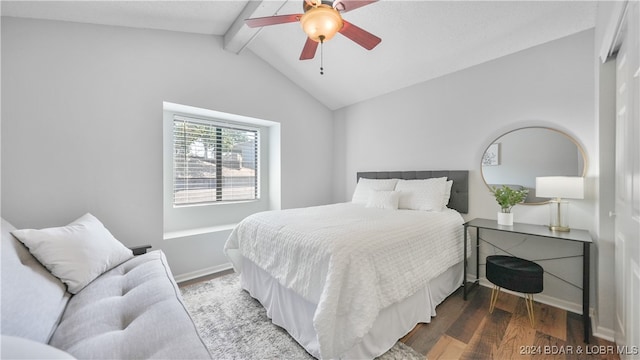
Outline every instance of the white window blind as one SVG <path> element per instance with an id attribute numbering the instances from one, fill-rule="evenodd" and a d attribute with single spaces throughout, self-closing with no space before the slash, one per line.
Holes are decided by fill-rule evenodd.
<path id="1" fill-rule="evenodd" d="M 258 161 L 259 157 L 259 129 L 232 124 L 205 120 L 175 115 L 173 125 L 174 158 L 173 163 L 173 206 L 213 203 L 229 201 L 243 201 L 259 199 Z"/>

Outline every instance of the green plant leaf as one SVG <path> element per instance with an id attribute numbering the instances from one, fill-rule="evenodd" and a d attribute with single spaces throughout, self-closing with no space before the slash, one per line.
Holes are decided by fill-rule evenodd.
<path id="1" fill-rule="evenodd" d="M 528 194 L 529 190 L 527 189 L 513 189 L 505 185 L 501 187 L 491 187 L 491 191 L 495 198 L 497 202 L 500 206 L 503 213 L 510 213 L 512 208 L 517 204 L 522 203 L 526 198 Z"/>

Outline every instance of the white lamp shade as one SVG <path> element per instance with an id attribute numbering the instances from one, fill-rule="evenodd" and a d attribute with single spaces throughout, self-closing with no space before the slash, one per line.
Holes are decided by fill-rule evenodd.
<path id="1" fill-rule="evenodd" d="M 308 35 L 308 37 L 317 42 L 326 41 L 330 40 L 343 26 L 343 21 L 338 11 L 332 7 L 324 4 L 309 10 L 299 19 L 304 32 Z"/>
<path id="2" fill-rule="evenodd" d="M 536 197 L 561 198 L 580 199 L 584 198 L 584 177 L 554 176 L 550 176 L 548 177 L 536 177 Z"/>

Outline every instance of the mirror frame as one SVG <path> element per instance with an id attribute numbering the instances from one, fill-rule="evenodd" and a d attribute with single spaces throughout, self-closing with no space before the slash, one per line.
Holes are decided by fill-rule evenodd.
<path id="1" fill-rule="evenodd" d="M 563 131 L 553 128 L 546 126 L 525 126 L 508 131 L 500 135 L 490 142 L 486 147 L 482 153 L 480 160 L 480 167 L 481 177 L 486 187 L 491 191 L 491 188 L 487 182 L 485 178 L 482 162 L 484 155 L 491 145 L 495 143 L 501 138 L 512 133 L 520 130 L 531 129 L 544 129 L 548 130 L 553 131 L 565 137 L 573 143 L 577 147 L 579 151 L 582 156 L 584 165 L 582 173 L 580 176 L 584 178 L 586 175 L 588 167 L 588 159 L 583 147 L 577 140 L 567 133 Z M 548 204 L 551 200 L 551 199 L 539 202 L 523 203 L 518 204 L 520 205 L 541 205 Z"/>

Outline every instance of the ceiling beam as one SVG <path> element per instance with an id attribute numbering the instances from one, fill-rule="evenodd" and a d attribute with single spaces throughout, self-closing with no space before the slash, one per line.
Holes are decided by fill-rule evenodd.
<path id="1" fill-rule="evenodd" d="M 286 4 L 287 0 L 250 0 L 243 10 L 230 27 L 224 36 L 224 49 L 231 52 L 238 54 L 246 47 L 259 32 L 262 28 L 251 28 L 245 25 L 244 19 L 276 15 L 281 8 Z"/>

